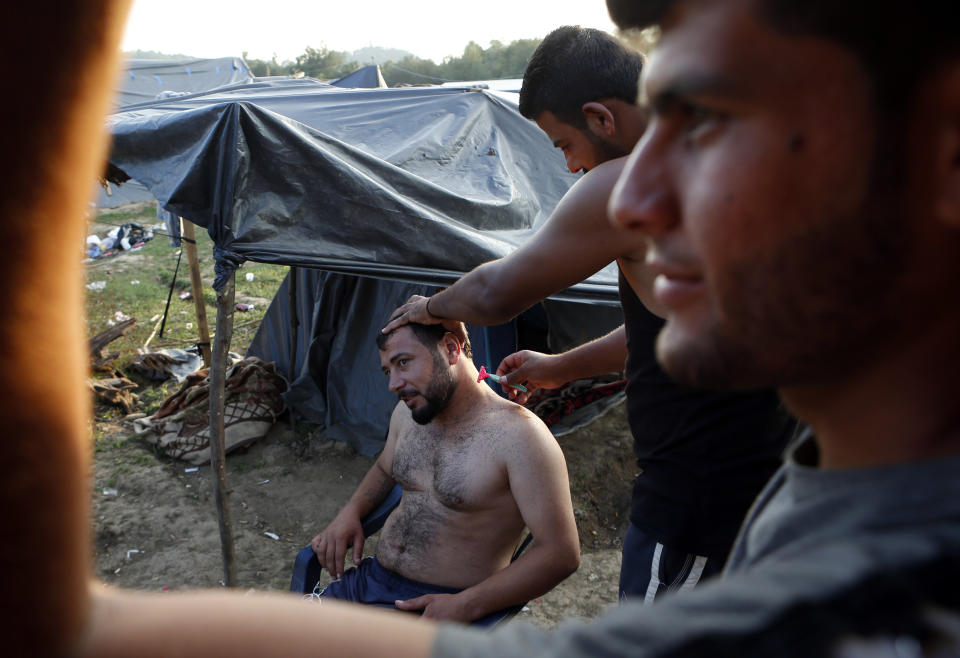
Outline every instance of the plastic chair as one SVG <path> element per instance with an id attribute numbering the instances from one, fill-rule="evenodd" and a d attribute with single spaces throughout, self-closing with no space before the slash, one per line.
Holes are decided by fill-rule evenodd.
<path id="1" fill-rule="evenodd" d="M 311 545 L 307 545 L 299 551 L 295 560 L 290 588 L 291 592 L 308 594 L 312 592 L 316 583 L 320 580 L 322 568 Z M 364 536 L 368 537 L 382 528 L 387 518 L 398 505 L 402 496 L 402 489 L 399 485 L 395 485 L 378 507 L 371 512 L 363 519 L 362 524 Z"/>

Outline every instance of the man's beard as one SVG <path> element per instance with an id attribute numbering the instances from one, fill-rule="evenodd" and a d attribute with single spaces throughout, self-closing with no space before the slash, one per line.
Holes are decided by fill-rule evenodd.
<path id="1" fill-rule="evenodd" d="M 616 144 L 609 142 L 586 130 L 584 133 L 593 146 L 595 158 L 598 165 L 614 159 L 626 156 L 630 154 L 630 150 L 624 150 Z M 583 168 L 584 173 L 588 172 L 589 168 Z"/>
<path id="2" fill-rule="evenodd" d="M 458 382 L 446 364 L 435 359 L 434 375 L 425 393 L 421 393 L 415 389 L 406 389 L 400 392 L 401 399 L 415 393 L 420 395 L 427 401 L 420 408 L 410 410 L 413 420 L 420 425 L 426 425 L 447 408 L 455 392 Z"/>

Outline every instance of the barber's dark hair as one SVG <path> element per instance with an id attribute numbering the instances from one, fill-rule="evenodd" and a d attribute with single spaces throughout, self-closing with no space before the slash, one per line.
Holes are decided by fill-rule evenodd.
<path id="1" fill-rule="evenodd" d="M 550 111 L 561 120 L 582 130 L 587 125 L 580 108 L 586 103 L 606 98 L 619 99 L 632 104 L 637 102 L 638 81 L 643 61 L 641 53 L 631 49 L 603 31 L 575 26 L 563 26 L 548 34 L 531 56 L 525 71 L 519 99 L 519 110 L 524 117 L 534 120 L 544 111 Z"/>
<path id="2" fill-rule="evenodd" d="M 402 325 L 387 334 L 378 333 L 376 339 L 377 346 L 381 351 L 385 349 L 388 339 L 398 330 L 404 326 L 409 327 L 418 340 L 425 346 L 431 349 L 435 349 L 445 334 L 450 333 L 442 324 L 430 324 L 430 325 L 410 322 L 406 325 Z M 464 355 L 468 358 L 472 358 L 472 349 L 468 338 L 461 347 Z"/>
<path id="3" fill-rule="evenodd" d="M 861 62 L 873 82 L 875 101 L 878 111 L 897 114 L 908 105 L 917 85 L 945 58 L 960 56 L 960 42 L 953 14 L 955 3 L 942 0 L 914 0 L 910 2 L 891 0 L 756 0 L 756 8 L 759 16 L 773 27 L 787 34 L 807 34 L 833 41 L 852 52 Z M 647 27 L 658 24 L 675 0 L 607 0 L 608 9 L 613 21 L 622 29 Z"/>

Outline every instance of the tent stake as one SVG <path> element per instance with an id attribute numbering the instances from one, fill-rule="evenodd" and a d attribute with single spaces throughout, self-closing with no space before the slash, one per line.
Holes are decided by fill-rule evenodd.
<path id="1" fill-rule="evenodd" d="M 194 302 L 197 320 L 199 337 L 199 346 L 205 368 L 211 366 L 211 354 L 209 329 L 204 300 L 202 283 L 193 223 L 181 217 L 183 242 L 188 259 L 191 278 L 191 291 Z"/>
<path id="2" fill-rule="evenodd" d="M 225 427 L 225 389 L 226 371 L 233 328 L 235 288 L 235 275 L 232 274 L 217 295 L 218 312 L 214 346 L 210 371 L 210 438 L 211 464 L 215 477 L 215 501 L 217 510 L 224 570 L 224 584 L 228 587 L 236 586 L 236 572 L 232 525 L 228 501 L 229 491 L 226 480 L 224 431 Z"/>

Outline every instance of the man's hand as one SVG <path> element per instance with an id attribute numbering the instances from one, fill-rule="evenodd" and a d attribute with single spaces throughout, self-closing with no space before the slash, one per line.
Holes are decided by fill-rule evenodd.
<path id="1" fill-rule="evenodd" d="M 446 330 L 452 332 L 458 339 L 461 345 L 466 344 L 467 334 L 464 324 L 460 321 L 436 316 L 430 313 L 428 309 L 428 303 L 431 298 L 413 294 L 406 303 L 394 310 L 387 324 L 380 332 L 386 334 L 410 322 L 429 325 L 434 324 L 442 324 Z"/>
<path id="2" fill-rule="evenodd" d="M 412 295 L 404 304 L 394 310 L 387 325 L 382 329 L 382 333 L 386 334 L 403 325 L 411 322 L 423 324 L 436 324 L 441 323 L 442 319 L 431 314 L 427 309 L 428 303 L 430 298 L 419 295 Z"/>
<path id="3" fill-rule="evenodd" d="M 395 602 L 398 609 L 408 611 L 423 610 L 423 617 L 428 619 L 454 621 L 469 623 L 478 617 L 469 611 L 465 597 L 461 594 L 431 594 L 407 600 L 399 600 Z"/>
<path id="4" fill-rule="evenodd" d="M 363 528 L 360 519 L 343 511 L 319 534 L 313 538 L 311 544 L 321 566 L 327 569 L 336 579 L 343 576 L 345 558 L 349 546 L 353 546 L 353 564 L 357 564 L 361 561 L 364 542 Z"/>
<path id="5" fill-rule="evenodd" d="M 558 371 L 558 357 L 528 350 L 523 350 L 505 357 L 498 366 L 496 374 L 505 378 L 500 384 L 523 384 L 529 391 L 524 392 L 510 386 L 503 387 L 510 399 L 520 404 L 525 404 L 536 389 L 541 388 L 557 388 L 570 381 Z"/>

